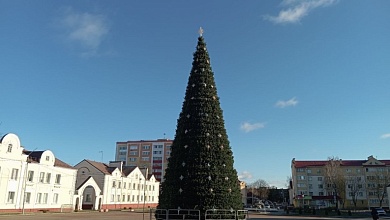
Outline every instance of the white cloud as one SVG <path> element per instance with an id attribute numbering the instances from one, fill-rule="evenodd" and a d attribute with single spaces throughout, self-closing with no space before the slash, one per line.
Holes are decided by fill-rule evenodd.
<path id="1" fill-rule="evenodd" d="M 320 7 L 324 7 L 329 6 L 336 3 L 339 0 L 283 0 L 281 4 L 281 5 L 284 9 L 280 11 L 278 15 L 276 16 L 264 15 L 264 19 L 268 20 L 276 24 L 291 23 L 298 23 L 301 19 L 307 15 L 313 10 Z"/>
<path id="2" fill-rule="evenodd" d="M 76 12 L 70 8 L 65 11 L 63 16 L 60 20 L 61 27 L 65 30 L 66 38 L 69 42 L 78 44 L 83 49 L 83 55 L 96 55 L 105 37 L 109 32 L 109 26 L 106 18 L 104 15 L 98 14 Z"/>
<path id="3" fill-rule="evenodd" d="M 251 177 L 253 177 L 251 173 L 247 171 L 242 171 L 244 172 L 240 172 L 238 175 L 238 179 L 241 181 L 247 181 L 251 179 L 253 178 Z"/>
<path id="4" fill-rule="evenodd" d="M 381 135 L 381 139 L 385 139 L 390 138 L 390 133 L 385 134 Z"/>
<path id="5" fill-rule="evenodd" d="M 265 124 L 263 123 L 254 123 L 252 124 L 248 122 L 245 122 L 241 124 L 240 129 L 247 133 L 257 129 L 264 128 L 265 126 Z"/>
<path id="6" fill-rule="evenodd" d="M 289 100 L 285 101 L 281 100 L 277 101 L 277 103 L 275 105 L 276 107 L 283 108 L 291 106 L 296 106 L 298 103 L 298 99 L 297 101 L 296 97 L 294 97 Z"/>

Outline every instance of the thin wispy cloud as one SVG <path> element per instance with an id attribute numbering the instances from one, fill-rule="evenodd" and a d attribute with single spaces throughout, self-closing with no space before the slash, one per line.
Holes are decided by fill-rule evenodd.
<path id="1" fill-rule="evenodd" d="M 390 138 L 390 133 L 385 134 L 381 135 L 381 139 L 385 139 Z"/>
<path id="2" fill-rule="evenodd" d="M 245 122 L 241 124 L 240 129 L 246 133 L 262 128 L 266 127 L 264 123 L 254 123 L 252 124 L 248 122 Z"/>
<path id="3" fill-rule="evenodd" d="M 60 19 L 60 23 L 61 27 L 65 32 L 65 37 L 69 42 L 78 46 L 82 51 L 82 55 L 87 56 L 92 56 L 97 54 L 102 43 L 109 32 L 110 28 L 105 15 L 93 13 L 83 12 L 77 12 L 70 8 L 65 10 L 63 15 Z"/>
<path id="4" fill-rule="evenodd" d="M 296 97 L 295 97 L 291 98 L 292 99 L 286 101 L 280 100 L 276 102 L 275 106 L 279 108 L 284 108 L 292 106 L 296 106 L 298 103 L 298 99 L 297 101 Z"/>
<path id="5" fill-rule="evenodd" d="M 310 13 L 316 8 L 325 7 L 335 4 L 338 0 L 283 0 L 281 4 L 282 9 L 277 16 L 265 15 L 263 19 L 268 20 L 276 24 L 299 23 L 303 17 L 307 16 Z"/>
<path id="6" fill-rule="evenodd" d="M 253 178 L 253 177 L 251 173 L 247 171 L 243 171 L 238 174 L 238 179 L 242 181 L 246 180 L 247 181 Z"/>

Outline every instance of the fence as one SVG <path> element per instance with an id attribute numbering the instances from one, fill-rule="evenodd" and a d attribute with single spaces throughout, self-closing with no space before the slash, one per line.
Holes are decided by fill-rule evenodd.
<path id="1" fill-rule="evenodd" d="M 157 209 L 155 210 L 151 210 L 150 216 L 150 220 L 154 219 L 159 220 L 171 220 L 175 219 L 175 220 L 179 219 L 184 220 L 199 220 L 203 219 L 207 220 L 215 219 L 222 220 L 243 220 L 247 219 L 248 210 L 227 210 L 215 209 L 207 210 L 204 214 L 204 219 L 201 215 L 200 210 L 184 209 L 171 209 L 167 210 L 161 209 Z"/>

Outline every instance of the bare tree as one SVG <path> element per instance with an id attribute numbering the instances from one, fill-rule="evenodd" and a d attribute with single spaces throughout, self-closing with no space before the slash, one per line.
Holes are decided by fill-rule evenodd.
<path id="1" fill-rule="evenodd" d="M 290 189 L 291 187 L 292 180 L 292 176 L 287 176 L 285 185 L 287 189 Z"/>
<path id="2" fill-rule="evenodd" d="M 390 175 L 388 171 L 385 167 L 377 167 L 372 173 L 372 175 L 367 176 L 368 181 L 370 181 L 369 188 L 369 192 L 371 191 L 378 199 L 380 203 L 380 207 L 382 207 L 382 204 L 384 199 L 387 194 L 387 187 L 390 183 Z"/>
<path id="3" fill-rule="evenodd" d="M 334 157 L 328 157 L 328 161 L 326 165 L 325 166 L 325 187 L 328 193 L 329 193 L 334 196 L 336 205 L 336 209 L 338 209 L 339 208 L 338 203 L 338 197 L 343 198 L 345 194 L 345 185 L 346 181 L 345 177 L 341 168 L 342 161 L 337 157 L 332 156 Z"/>
<path id="4" fill-rule="evenodd" d="M 254 195 L 255 195 L 261 199 L 263 199 L 263 200 L 268 198 L 269 190 L 269 185 L 266 181 L 262 179 L 259 179 L 254 182 L 250 184 L 250 186 L 253 190 Z"/>
<path id="5" fill-rule="evenodd" d="M 354 207 L 356 210 L 357 203 L 359 196 L 363 196 L 361 195 L 364 190 L 365 183 L 364 178 L 361 177 L 363 176 L 355 175 L 351 175 L 347 177 L 347 186 L 348 194 L 352 199 L 353 205 L 354 203 Z"/>

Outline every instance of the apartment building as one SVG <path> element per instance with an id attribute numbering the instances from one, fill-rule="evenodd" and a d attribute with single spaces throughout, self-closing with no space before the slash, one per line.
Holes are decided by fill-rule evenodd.
<path id="1" fill-rule="evenodd" d="M 319 161 L 300 161 L 293 159 L 291 164 L 292 178 L 290 193 L 290 199 L 296 207 L 308 206 L 315 207 L 332 207 L 336 206 L 336 201 L 340 207 L 351 208 L 355 207 L 355 202 L 357 208 L 384 207 L 389 207 L 388 189 L 387 187 L 390 183 L 390 160 L 379 160 L 370 155 L 367 160 L 337 160 L 339 170 L 344 182 L 343 183 L 344 187 L 343 192 L 338 195 L 334 195 L 328 187 L 326 180 L 327 176 L 326 171 L 326 166 L 329 166 L 329 160 Z M 384 198 L 380 199 L 383 194 Z"/>
<path id="2" fill-rule="evenodd" d="M 137 166 L 141 168 L 148 168 L 149 172 L 153 174 L 158 181 L 163 181 L 163 179 L 171 151 L 171 146 L 173 141 L 168 139 L 159 139 L 155 140 L 144 140 L 121 142 L 116 142 L 116 148 L 115 161 L 123 161 L 125 165 L 130 166 Z"/>
<path id="3" fill-rule="evenodd" d="M 73 210 L 73 199 L 75 188 L 77 170 L 71 166 L 56 158 L 52 151 L 48 150 L 40 151 L 27 151 L 22 147 L 18 136 L 10 133 L 3 136 L 0 141 L 0 212 L 33 212 L 41 210 L 60 211 L 69 210 Z"/>

